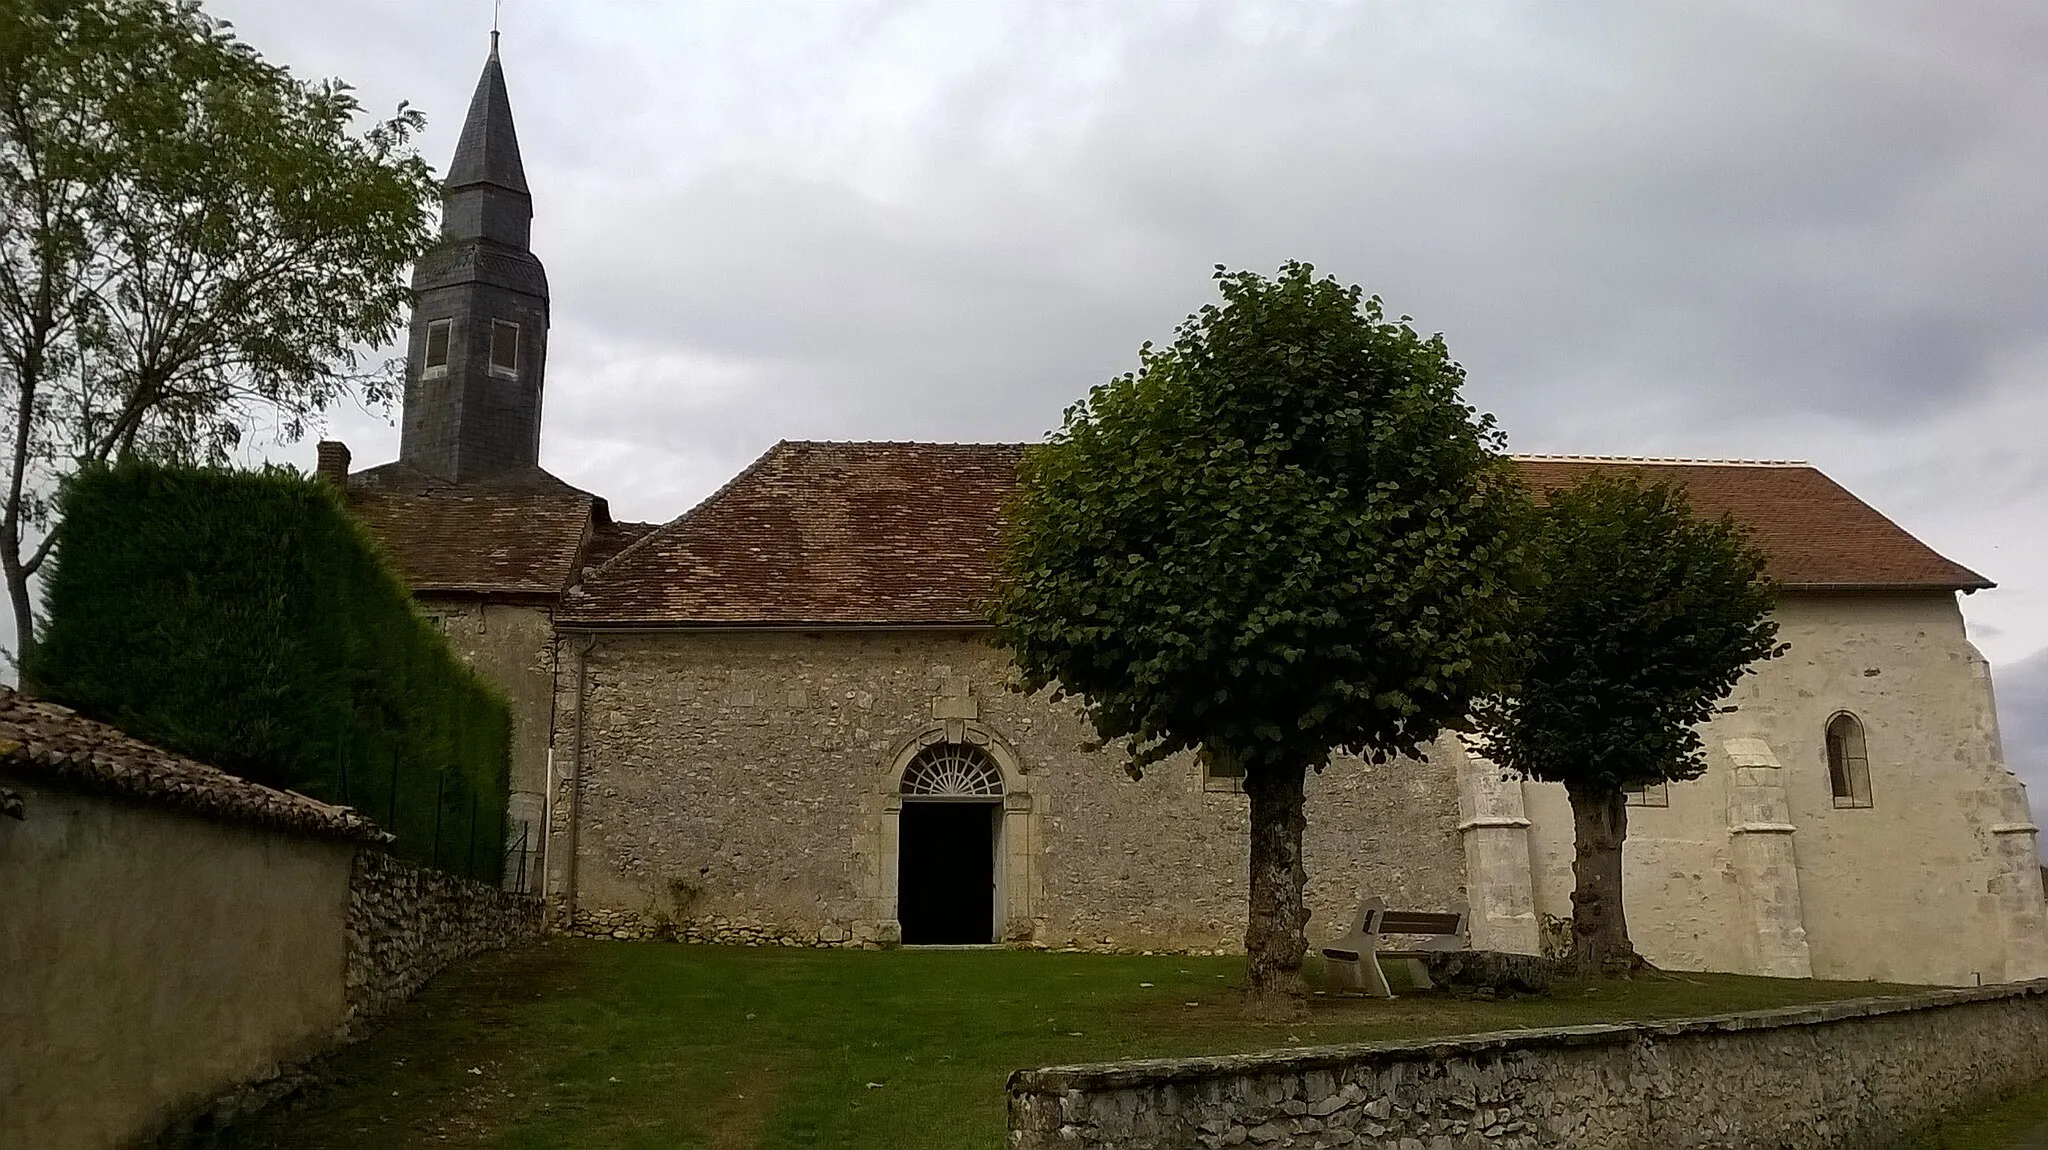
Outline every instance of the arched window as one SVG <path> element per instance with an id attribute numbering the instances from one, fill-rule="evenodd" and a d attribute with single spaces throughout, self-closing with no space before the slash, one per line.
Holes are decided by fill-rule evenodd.
<path id="1" fill-rule="evenodd" d="M 1863 726 L 1853 715 L 1843 712 L 1833 717 L 1826 727 L 1826 743 L 1833 802 L 1837 808 L 1867 808 L 1873 806 L 1868 773 L 1868 762 Z"/>
<path id="2" fill-rule="evenodd" d="M 1003 788 L 1000 770 L 986 752 L 970 744 L 936 743 L 921 750 L 903 772 L 899 792 L 906 798 L 933 799 L 988 799 L 1003 797 Z"/>

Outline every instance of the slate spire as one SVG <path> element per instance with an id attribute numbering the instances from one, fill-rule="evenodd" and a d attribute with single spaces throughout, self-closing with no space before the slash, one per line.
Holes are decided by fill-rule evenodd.
<path id="1" fill-rule="evenodd" d="M 511 477 L 537 469 L 549 301 L 545 270 L 529 249 L 532 202 L 523 168 L 495 31 L 491 49 L 473 95 L 443 190 L 441 241 L 416 267 L 413 279 L 414 303 L 399 461 L 429 477 L 456 484 Z"/>
<path id="2" fill-rule="evenodd" d="M 445 185 L 450 191 L 483 183 L 523 194 L 528 194 L 509 100 L 497 46 L 498 34 L 493 30 L 491 51 L 475 89 Z"/>

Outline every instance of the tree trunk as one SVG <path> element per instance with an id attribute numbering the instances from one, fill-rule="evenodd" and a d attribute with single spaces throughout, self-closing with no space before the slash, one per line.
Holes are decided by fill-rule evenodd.
<path id="1" fill-rule="evenodd" d="M 1305 1012 L 1305 994 L 1300 970 L 1306 950 L 1307 911 L 1302 900 L 1306 874 L 1303 860 L 1304 808 L 1304 768 L 1252 763 L 1243 780 L 1250 801 L 1249 916 L 1246 934 L 1249 1006 L 1256 1015 L 1293 1017 Z"/>
<path id="2" fill-rule="evenodd" d="M 15 620 L 17 635 L 14 651 L 18 687 L 23 696 L 34 697 L 36 693 L 30 672 L 31 659 L 35 640 L 33 603 L 28 584 L 29 575 L 23 571 L 18 542 L 11 540 L 0 540 L 0 571 L 4 571 L 6 585 Z"/>
<path id="3" fill-rule="evenodd" d="M 1573 943 L 1568 965 L 1576 973 L 1596 976 L 1632 973 L 1646 965 L 1633 948 L 1628 936 L 1623 900 L 1622 867 L 1627 815 L 1625 794 L 1617 790 L 1582 790 L 1567 785 L 1575 832 Z"/>

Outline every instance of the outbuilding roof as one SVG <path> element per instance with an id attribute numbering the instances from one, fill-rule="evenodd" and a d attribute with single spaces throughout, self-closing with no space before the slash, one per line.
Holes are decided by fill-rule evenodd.
<path id="1" fill-rule="evenodd" d="M 557 619 L 570 627 L 770 625 L 974 626 L 983 623 L 980 607 L 993 591 L 993 554 L 998 544 L 1000 512 L 1025 444 L 849 443 L 783 441 L 698 506 L 627 547 L 569 589 Z M 1538 491 L 1562 486 L 1591 470 L 1629 471 L 1682 483 L 1703 515 L 1729 514 L 1749 526 L 1770 560 L 1770 573 L 1790 590 L 1975 590 L 1992 584 L 1938 554 L 1810 465 L 1579 457 L 1527 457 L 1516 460 L 1524 477 Z"/>
<path id="2" fill-rule="evenodd" d="M 345 501 L 350 511 L 377 537 L 414 593 L 474 594 L 553 600 L 572 582 L 588 542 L 611 526 L 604 501 L 537 468 L 528 468 L 481 483 L 453 484 L 435 481 L 401 464 L 390 464 L 351 475 Z"/>
<path id="3" fill-rule="evenodd" d="M 391 837 L 352 808 L 331 805 L 297 793 L 265 786 L 136 739 L 113 726 L 87 719 L 64 707 L 23 698 L 15 691 L 0 685 L 0 776 L 11 775 L 29 782 L 51 784 L 177 810 L 220 821 L 352 842 L 386 843 Z"/>

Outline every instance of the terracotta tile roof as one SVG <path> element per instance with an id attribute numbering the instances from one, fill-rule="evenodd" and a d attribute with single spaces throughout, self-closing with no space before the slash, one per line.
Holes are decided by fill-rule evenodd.
<path id="1" fill-rule="evenodd" d="M 1567 485 L 1593 470 L 1633 472 L 1648 481 L 1674 480 L 1684 486 L 1695 509 L 1714 518 L 1726 513 L 1752 529 L 1755 542 L 1769 555 L 1771 576 L 1790 589 L 1982 589 L 1994 585 L 1971 570 L 1946 559 L 1815 468 L 1795 462 L 1718 462 L 1698 460 L 1648 460 L 1608 457 L 1535 457 L 1517 459 L 1526 481 L 1539 492 Z"/>
<path id="2" fill-rule="evenodd" d="M 989 596 L 1000 503 L 1013 486 L 1022 445 L 782 442 L 701 504 L 624 551 L 567 594 L 559 618 L 566 622 L 665 623 L 978 624 L 977 605 Z"/>
<path id="3" fill-rule="evenodd" d="M 580 567 L 587 569 L 601 566 L 625 549 L 659 528 L 661 524 L 620 521 L 593 532 L 585 547 Z"/>
<path id="4" fill-rule="evenodd" d="M 396 464 L 352 475 L 346 501 L 352 513 L 380 540 L 413 591 L 555 598 L 569 585 L 579 568 L 582 551 L 595 528 L 610 526 L 603 501 L 538 470 L 493 483 L 453 485 L 425 481 Z"/>
<path id="5" fill-rule="evenodd" d="M 570 590 L 557 617 L 565 625 L 731 625 L 978 624 L 977 606 L 992 590 L 991 554 L 997 542 L 999 504 L 1011 488 L 1024 445 L 782 442 L 700 505 L 619 553 Z M 1517 462 L 1537 489 L 1566 484 L 1590 468 L 1629 469 L 1685 483 L 1697 507 L 1712 516 L 1727 512 L 1753 527 L 1780 581 L 1799 589 L 1972 588 L 1991 584 L 1937 554 L 1812 467 L 1793 465 L 1531 457 Z"/>
<path id="6" fill-rule="evenodd" d="M 114 727 L 84 718 L 64 707 L 26 700 L 10 689 L 0 686 L 0 775 L 119 797 L 229 822 L 346 841 L 383 844 L 392 838 L 354 809 L 326 804 L 297 793 L 270 788 L 135 739 Z"/>

